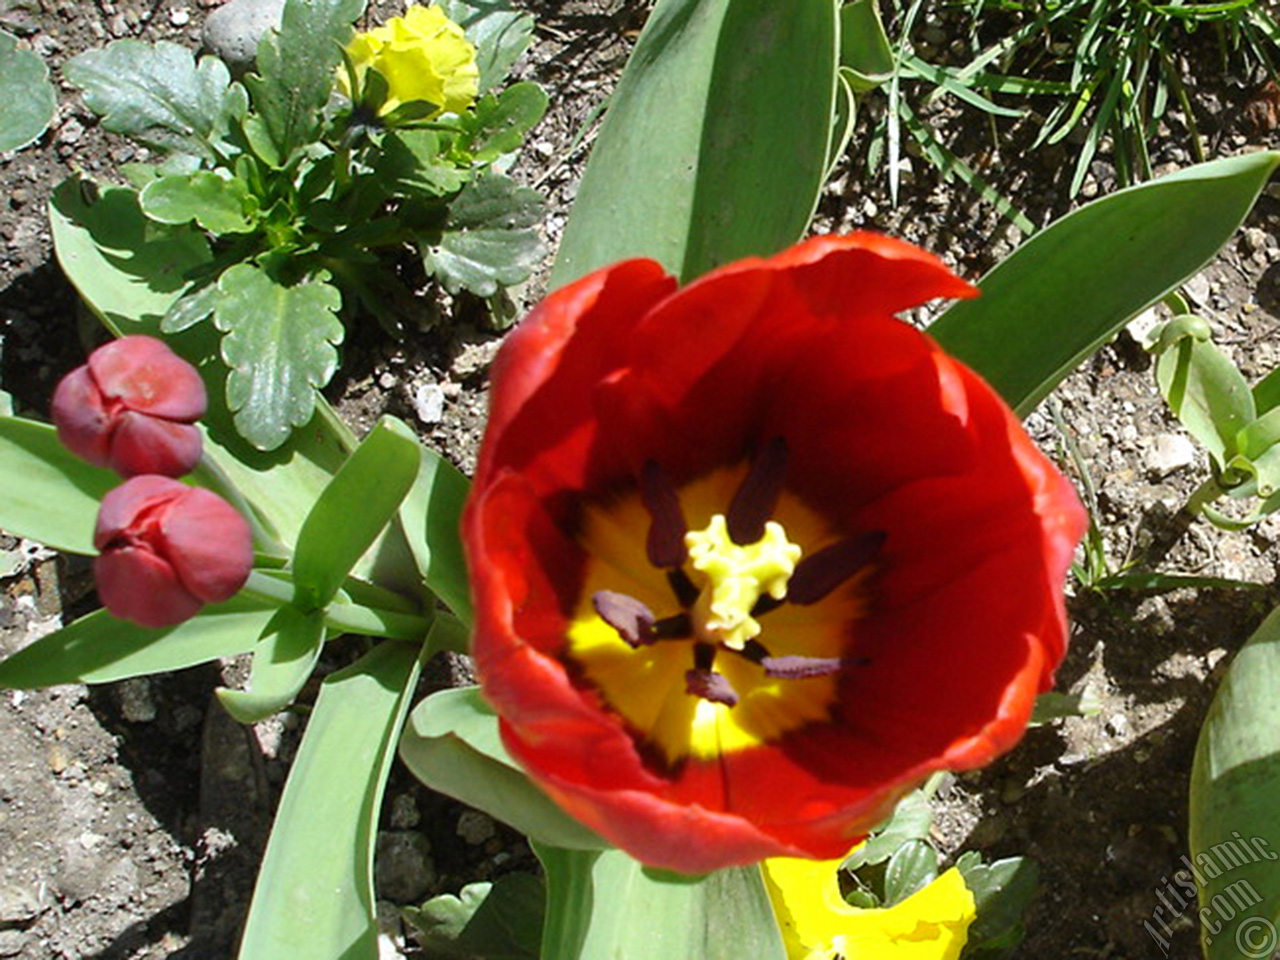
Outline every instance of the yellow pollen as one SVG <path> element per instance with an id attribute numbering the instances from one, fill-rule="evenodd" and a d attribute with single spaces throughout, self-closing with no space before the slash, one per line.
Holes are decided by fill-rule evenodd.
<path id="1" fill-rule="evenodd" d="M 788 582 L 802 553 L 801 547 L 789 541 L 781 524 L 769 520 L 760 541 L 744 546 L 734 543 L 728 533 L 725 515 L 715 514 L 703 530 L 686 532 L 685 543 L 691 563 L 700 581 L 701 593 L 692 611 L 695 633 L 701 638 L 735 650 L 742 650 L 747 642 L 760 634 L 761 626 L 750 614 L 756 603 L 765 593 L 777 601 L 785 598 Z"/>

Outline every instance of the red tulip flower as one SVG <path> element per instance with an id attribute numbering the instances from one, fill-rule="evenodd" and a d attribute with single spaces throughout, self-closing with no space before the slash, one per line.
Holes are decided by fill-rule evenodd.
<path id="1" fill-rule="evenodd" d="M 813 239 L 772 258 L 727 265 L 680 290 L 654 261 L 628 261 L 596 272 L 551 295 L 508 337 L 493 370 L 491 414 L 463 524 L 477 618 L 473 648 L 483 691 L 498 713 L 505 745 L 533 778 L 571 814 L 643 862 L 691 874 L 777 856 L 839 858 L 930 771 L 982 766 L 1020 739 L 1037 693 L 1048 688 L 1066 647 L 1062 580 L 1087 520 L 1070 485 L 1032 444 L 1004 402 L 979 377 L 892 314 L 935 297 L 971 297 L 977 292 L 929 254 L 884 236 L 857 234 Z"/>
<path id="2" fill-rule="evenodd" d="M 206 390 L 197 370 L 158 339 L 137 334 L 110 342 L 93 351 L 86 363 L 63 378 L 53 396 L 52 415 L 60 440 L 69 450 L 93 464 L 111 469 L 124 476 L 155 474 L 176 477 L 190 472 L 201 459 L 202 439 L 194 424 L 206 410 Z"/>
<path id="3" fill-rule="evenodd" d="M 101 552 L 92 563 L 99 596 L 112 615 L 149 627 L 170 627 L 194 616 L 204 604 L 228 600 L 246 583 L 253 561 L 252 536 L 247 522 L 232 506 L 215 493 L 162 476 L 146 475 L 131 478 L 103 498 L 94 534 L 94 546 Z"/>

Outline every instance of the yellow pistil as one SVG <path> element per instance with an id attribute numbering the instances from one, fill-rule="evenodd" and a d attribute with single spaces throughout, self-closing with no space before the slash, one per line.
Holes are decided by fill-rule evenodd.
<path id="1" fill-rule="evenodd" d="M 701 638 L 734 650 L 742 650 L 747 642 L 760 634 L 761 626 L 750 612 L 764 594 L 777 601 L 785 598 L 788 582 L 802 553 L 801 547 L 789 541 L 782 525 L 775 521 L 766 522 L 763 536 L 754 543 L 743 546 L 731 541 L 724 514 L 714 514 L 705 529 L 685 533 L 685 541 L 696 584 L 701 587 L 701 594 L 692 611 L 695 632 Z"/>

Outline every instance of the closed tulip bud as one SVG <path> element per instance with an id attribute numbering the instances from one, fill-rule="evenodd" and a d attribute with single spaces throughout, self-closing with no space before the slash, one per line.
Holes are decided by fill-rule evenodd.
<path id="1" fill-rule="evenodd" d="M 103 497 L 95 529 L 94 545 L 100 552 L 93 565 L 100 600 L 113 615 L 149 627 L 170 627 L 194 616 L 204 604 L 224 601 L 232 597 L 246 582 L 253 562 L 252 537 L 248 523 L 232 506 L 216 494 L 163 476 L 145 475 L 132 478 Z"/>
<path id="2" fill-rule="evenodd" d="M 52 415 L 61 442 L 75 454 L 96 465 L 111 469 L 125 477 L 152 473 L 175 477 L 189 473 L 201 459 L 202 439 L 194 423 L 204 414 L 207 402 L 204 384 L 195 368 L 158 339 L 139 335 L 121 338 L 96 349 L 85 364 L 69 373 L 59 384 L 53 396 Z"/>

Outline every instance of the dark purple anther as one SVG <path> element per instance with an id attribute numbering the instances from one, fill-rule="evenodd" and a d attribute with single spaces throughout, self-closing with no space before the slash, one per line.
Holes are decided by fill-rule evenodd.
<path id="1" fill-rule="evenodd" d="M 644 603 L 626 594 L 607 590 L 599 590 L 592 596 L 592 604 L 597 614 L 618 633 L 621 639 L 633 648 L 652 642 L 655 617 Z"/>
<path id="2" fill-rule="evenodd" d="M 711 670 L 699 669 L 689 669 L 685 675 L 687 693 L 715 703 L 719 703 L 732 707 L 738 702 L 739 697 L 728 681 L 723 675 Z"/>
<path id="3" fill-rule="evenodd" d="M 649 563 L 658 568 L 678 568 L 685 562 L 686 550 L 684 539 L 687 527 L 676 489 L 656 461 L 647 460 L 641 470 L 640 489 L 642 501 L 651 518 L 651 522 L 646 542 L 646 550 Z"/>
<path id="4" fill-rule="evenodd" d="M 774 437 L 759 450 L 753 460 L 749 471 L 731 501 L 726 517 L 727 530 L 732 541 L 740 546 L 746 546 L 757 542 L 763 537 L 766 523 L 772 516 L 782 489 L 787 463 L 787 448 L 783 437 Z"/>
<path id="5" fill-rule="evenodd" d="M 766 676 L 792 680 L 831 675 L 853 666 L 867 665 L 869 661 L 864 658 L 820 658 L 791 655 L 793 656 L 767 657 L 761 661 Z"/>
<path id="6" fill-rule="evenodd" d="M 848 538 L 801 559 L 787 585 L 786 600 L 791 603 L 805 605 L 816 603 L 863 569 L 875 559 L 885 542 L 886 534 L 880 530 Z"/>

